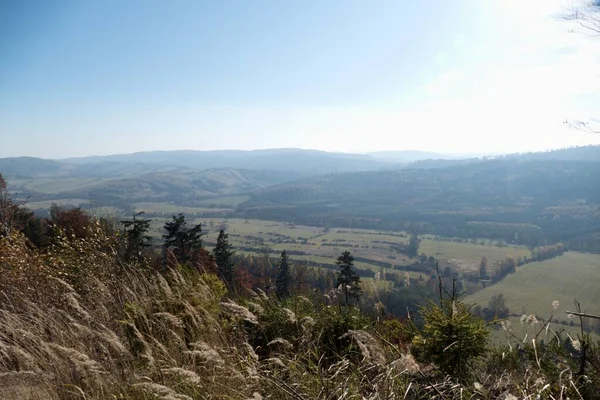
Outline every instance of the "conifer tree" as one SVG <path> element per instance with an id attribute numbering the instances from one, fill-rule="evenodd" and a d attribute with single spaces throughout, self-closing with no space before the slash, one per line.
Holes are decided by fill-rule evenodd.
<path id="1" fill-rule="evenodd" d="M 187 226 L 187 222 L 183 214 L 179 212 L 178 216 L 173 216 L 172 221 L 168 222 L 164 225 L 164 229 L 168 232 L 163 236 L 165 249 L 172 248 L 177 260 L 182 263 L 186 263 L 191 260 L 194 252 L 203 248 L 201 239 L 202 233 L 200 223 L 190 228 Z"/>
<path id="2" fill-rule="evenodd" d="M 345 305 L 351 304 L 353 302 L 357 304 L 362 293 L 360 286 L 360 277 L 353 268 L 354 257 L 350 253 L 349 251 L 344 251 L 337 259 L 336 263 L 341 269 L 338 273 L 337 285 L 341 287 Z"/>
<path id="3" fill-rule="evenodd" d="M 216 245 L 213 251 L 219 277 L 226 283 L 230 290 L 234 290 L 234 274 L 233 253 L 231 244 L 228 241 L 228 234 L 226 234 L 224 230 L 220 230 Z"/>
<path id="4" fill-rule="evenodd" d="M 131 220 L 122 220 L 121 223 L 123 226 L 127 240 L 127 247 L 125 251 L 125 258 L 127 259 L 140 257 L 144 249 L 150 246 L 151 237 L 147 234 L 150 228 L 150 219 L 142 218 L 138 218 L 145 213 L 143 212 L 134 213 Z"/>
<path id="5" fill-rule="evenodd" d="M 290 289 L 291 280 L 290 267 L 287 255 L 285 249 L 281 255 L 279 266 L 279 270 L 278 274 L 276 278 L 276 292 L 279 299 L 287 298 L 290 294 L 289 287 Z"/>
<path id="6" fill-rule="evenodd" d="M 480 279 L 486 279 L 488 274 L 487 271 L 487 267 L 488 261 L 486 257 L 482 257 L 480 264 L 479 272 L 480 276 Z"/>

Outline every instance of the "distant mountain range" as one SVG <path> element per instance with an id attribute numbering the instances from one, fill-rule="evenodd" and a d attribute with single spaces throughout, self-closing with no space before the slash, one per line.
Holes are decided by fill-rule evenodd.
<path id="1" fill-rule="evenodd" d="M 237 150 L 209 151 L 193 151 L 189 150 L 173 151 L 157 151 L 118 155 L 98 156 L 56 160 L 60 162 L 78 165 L 105 163 L 110 162 L 114 163 L 180 166 L 202 170 L 214 168 L 234 168 L 239 169 L 291 171 L 304 176 L 326 173 L 365 170 L 374 170 L 394 167 L 400 163 L 381 159 L 370 155 L 339 153 L 312 150 L 292 149 L 271 149 L 269 150 L 241 151 Z"/>
<path id="2" fill-rule="evenodd" d="M 442 154 L 413 151 L 380 152 L 368 154 L 355 154 L 296 149 L 272 149 L 268 150 L 244 151 L 237 150 L 205 151 L 182 150 L 178 151 L 157 151 L 101 156 L 94 156 L 53 160 L 28 157 L 0 158 L 0 172 L 9 178 L 48 177 L 93 177 L 104 178 L 133 177 L 152 172 L 165 172 L 165 168 L 184 168 L 196 171 L 221 168 L 267 171 L 287 171 L 290 181 L 297 178 L 324 174 L 354 171 L 396 169 L 418 160 L 445 158 Z"/>
<path id="3" fill-rule="evenodd" d="M 321 226 L 348 226 L 398 230 L 418 226 L 420 230 L 447 236 L 474 236 L 508 239 L 518 237 L 520 242 L 529 244 L 560 240 L 580 240 L 577 245 L 592 249 L 598 239 L 593 234 L 600 231 L 600 146 L 588 146 L 546 152 L 514 154 L 495 157 L 456 159 L 435 153 L 412 151 L 390 151 L 367 154 L 350 154 L 298 149 L 280 149 L 253 151 L 160 151 L 118 155 L 51 160 L 28 157 L 0 159 L 0 172 L 8 181 L 10 190 L 29 196 L 29 203 L 38 209 L 46 208 L 53 202 L 78 205 L 92 202 L 122 210 L 130 210 L 133 204 L 146 203 L 169 205 L 165 210 L 227 204 L 230 213 L 239 217 L 271 219 Z M 239 196 L 233 200 L 226 196 Z"/>

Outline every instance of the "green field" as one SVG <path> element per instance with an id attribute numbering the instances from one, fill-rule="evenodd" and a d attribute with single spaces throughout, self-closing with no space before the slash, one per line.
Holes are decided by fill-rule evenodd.
<path id="1" fill-rule="evenodd" d="M 207 243 L 211 244 L 215 242 L 219 229 L 225 228 L 230 236 L 230 240 L 234 247 L 246 247 L 259 248 L 267 246 L 277 253 L 284 250 L 301 251 L 306 255 L 295 255 L 291 257 L 300 260 L 310 260 L 321 263 L 333 264 L 341 252 L 349 250 L 357 257 L 390 264 L 391 266 L 405 264 L 409 259 L 405 256 L 392 249 L 389 243 L 376 243 L 387 240 L 391 243 L 400 243 L 406 239 L 375 231 L 334 229 L 327 230 L 323 228 L 297 225 L 273 221 L 257 220 L 203 218 L 195 220 L 203 224 L 206 235 L 205 239 Z M 375 263 L 356 261 L 356 265 L 360 267 L 378 271 L 381 267 Z M 213 227 L 209 226 L 212 220 Z"/>
<path id="2" fill-rule="evenodd" d="M 246 201 L 251 197 L 247 196 L 226 196 L 222 197 L 204 199 L 198 202 L 201 205 L 208 206 L 214 204 L 218 204 L 216 205 L 223 206 L 236 207 L 237 205 Z"/>
<path id="3" fill-rule="evenodd" d="M 500 247 L 486 244 L 482 245 L 470 243 L 465 243 L 443 240 L 438 240 L 426 238 L 421 241 L 419 252 L 423 252 L 428 255 L 432 255 L 436 258 L 448 260 L 466 270 L 478 270 L 482 257 L 487 257 L 489 266 L 495 262 L 503 260 L 509 257 L 517 258 L 520 257 L 530 256 L 530 250 L 523 246 L 510 246 Z"/>
<path id="4" fill-rule="evenodd" d="M 559 320 L 566 319 L 565 310 L 574 310 L 574 299 L 580 302 L 584 310 L 591 313 L 600 314 L 600 255 L 572 252 L 568 252 L 561 256 L 547 261 L 531 263 L 518 268 L 516 273 L 508 276 L 500 282 L 482 290 L 466 298 L 466 302 L 479 304 L 483 307 L 487 305 L 490 298 L 495 295 L 500 293 L 504 294 L 507 306 L 513 314 L 534 314 L 547 318 L 552 313 L 552 302 L 556 300 L 560 303 L 559 309 L 554 312 Z"/>
<path id="5" fill-rule="evenodd" d="M 209 248 L 215 244 L 219 230 L 223 228 L 229 233 L 231 244 L 241 252 L 248 253 L 248 248 L 258 251 L 265 246 L 272 250 L 272 256 L 284 250 L 306 253 L 290 255 L 291 259 L 304 260 L 333 265 L 340 253 L 346 250 L 351 251 L 354 256 L 360 259 L 355 262 L 357 267 L 371 270 L 375 273 L 381 269 L 384 262 L 388 267 L 397 268 L 387 272 L 404 275 L 405 271 L 402 267 L 412 262 L 406 255 L 398 252 L 393 246 L 407 243 L 409 236 L 406 232 L 389 232 L 361 229 L 333 228 L 329 229 L 265 220 L 250 220 L 231 218 L 196 218 L 193 223 L 202 223 L 205 236 L 205 242 Z M 463 268 L 474 266 L 478 268 L 482 256 L 486 256 L 491 262 L 509 257 L 529 255 L 529 250 L 524 247 L 507 246 L 502 248 L 487 244 L 483 246 L 474 244 L 454 242 L 441 242 L 441 247 L 432 239 L 424 238 L 419 252 L 432 255 L 444 266 L 448 263 Z M 159 237 L 162 232 L 161 227 L 168 219 L 162 218 L 154 221 L 154 236 Z M 409 272 L 410 277 L 414 279 L 419 278 L 420 272 Z"/>
<path id="6" fill-rule="evenodd" d="M 221 209 L 201 207 L 189 207 L 172 204 L 168 203 L 154 202 L 141 202 L 132 204 L 137 213 L 138 212 L 143 211 L 147 213 L 163 213 L 167 214 L 171 213 L 175 214 L 180 213 L 185 213 L 192 214 L 204 212 L 221 212 L 233 211 L 230 209 Z"/>

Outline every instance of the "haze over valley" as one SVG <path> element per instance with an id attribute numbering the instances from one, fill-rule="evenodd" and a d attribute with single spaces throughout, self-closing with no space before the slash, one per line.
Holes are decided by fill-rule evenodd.
<path id="1" fill-rule="evenodd" d="M 577 0 L 395 1 L 177 1 L 143 0 L 84 2 L 58 0 L 0 1 L 0 385 L 0 399 L 262 400 L 595 399 L 600 392 L 600 118 L 600 1 Z"/>

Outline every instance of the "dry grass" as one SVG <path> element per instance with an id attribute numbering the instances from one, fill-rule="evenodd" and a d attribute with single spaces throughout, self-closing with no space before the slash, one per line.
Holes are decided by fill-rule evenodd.
<path id="1" fill-rule="evenodd" d="M 484 368 L 474 377 L 479 383 L 457 381 L 441 376 L 431 365 L 419 365 L 410 354 L 389 343 L 377 333 L 377 326 L 359 313 L 345 311 L 302 296 L 281 302 L 260 291 L 248 299 L 227 300 L 225 286 L 215 277 L 172 264 L 161 273 L 144 263 L 123 263 L 118 252 L 119 238 L 107 235 L 98 227 L 93 227 L 90 236 L 85 239 L 62 237 L 49 250 L 35 251 L 19 233 L 0 240 L 0 399 L 358 399 L 497 398 L 512 393 L 520 398 L 537 393 L 544 387 L 535 384 L 533 377 L 544 377 L 539 371 L 521 380 L 503 371 L 488 376 Z M 578 398 L 573 388 L 560 389 L 561 398 Z"/>

